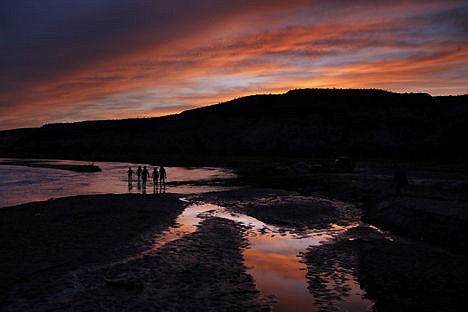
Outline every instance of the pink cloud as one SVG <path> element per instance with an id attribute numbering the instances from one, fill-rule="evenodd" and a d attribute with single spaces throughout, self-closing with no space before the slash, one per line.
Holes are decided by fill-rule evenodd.
<path id="1" fill-rule="evenodd" d="M 149 2 L 137 2 L 138 5 L 130 8 L 118 6 L 108 14 L 100 10 L 66 21 L 66 25 L 77 25 L 80 21 L 104 25 L 95 34 L 82 31 L 72 32 L 77 37 L 52 41 L 51 47 L 31 41 L 32 51 L 13 47 L 9 52 L 19 51 L 19 57 L 5 68 L 1 76 L 0 111 L 3 129 L 61 121 L 152 116 L 175 113 L 187 108 L 211 104 L 248 94 L 266 92 L 281 92 L 300 87 L 375 87 L 398 91 L 431 92 L 435 94 L 468 93 L 468 76 L 464 70 L 468 64 L 466 32 L 467 28 L 468 6 L 459 1 L 397 1 L 383 4 L 361 1 L 351 5 L 341 1 L 274 1 L 267 4 L 263 1 L 247 1 L 233 2 L 205 1 L 198 7 L 188 6 L 184 10 L 174 4 L 159 8 Z M 122 19 L 123 26 L 112 23 L 112 19 Z M 152 16 L 160 16 L 159 20 L 151 20 Z M 62 31 L 55 36 L 60 39 Z"/>

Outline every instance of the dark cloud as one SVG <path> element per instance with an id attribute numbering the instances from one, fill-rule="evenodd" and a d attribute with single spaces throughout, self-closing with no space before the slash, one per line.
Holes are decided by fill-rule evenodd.
<path id="1" fill-rule="evenodd" d="M 24 81 L 26 76 L 31 80 L 40 79 L 76 69 L 84 64 L 100 62 L 157 45 L 163 45 L 167 42 L 193 33 L 210 26 L 212 22 L 259 7 L 266 7 L 265 1 L 229 1 L 207 0 L 194 2 L 187 0 L 157 1 L 143 0 L 89 0 L 71 1 L 49 0 L 16 0 L 2 2 L 3 28 L 1 43 L 3 48 L 0 53 L 1 64 L 3 73 L 2 78 Z M 269 1 L 270 5 L 282 1 Z"/>
<path id="2" fill-rule="evenodd" d="M 451 26 L 451 31 L 457 32 L 461 35 L 464 34 L 465 36 L 468 31 L 468 5 L 466 2 L 465 4 L 447 9 L 443 9 L 436 13 L 428 17 L 428 21 L 431 25 L 436 26 L 440 25 L 445 26 Z M 464 36 L 467 41 L 468 39 Z"/>
<path id="3" fill-rule="evenodd" d="M 135 112 L 166 112 L 172 101 L 182 107 L 212 103 L 240 95 L 263 91 L 281 91 L 290 87 L 313 86 L 361 87 L 383 85 L 393 78 L 391 87 L 397 86 L 398 75 L 410 77 L 413 89 L 420 85 L 426 87 L 429 82 L 425 77 L 433 70 L 430 83 L 437 84 L 447 77 L 462 77 L 453 84 L 462 85 L 467 76 L 459 72 L 466 62 L 468 7 L 465 1 L 364 1 L 284 0 L 201 0 L 196 2 L 189 0 L 156 1 L 151 0 L 4 0 L 0 4 L 0 116 L 11 123 L 23 119 L 31 123 L 54 118 L 57 107 L 65 107 L 64 115 L 85 117 L 79 107 L 87 107 L 86 118 L 103 120 L 114 107 L 118 116 Z M 376 64 L 385 69 L 382 73 L 375 72 Z M 158 94 L 144 92 L 149 89 L 159 90 Z M 365 81 L 365 77 L 371 77 L 372 82 Z"/>

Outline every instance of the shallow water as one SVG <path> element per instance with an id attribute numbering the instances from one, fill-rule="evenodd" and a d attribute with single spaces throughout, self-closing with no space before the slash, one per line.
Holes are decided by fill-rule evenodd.
<path id="1" fill-rule="evenodd" d="M 357 224 L 345 226 L 334 225 L 328 230 L 319 230 L 298 234 L 265 223 L 255 218 L 239 213 L 233 213 L 220 206 L 206 203 L 191 203 L 176 220 L 177 225 L 156 236 L 152 248 L 137 256 L 125 260 L 128 261 L 157 251 L 162 246 L 197 230 L 197 225 L 205 218 L 215 216 L 235 221 L 247 227 L 247 238 L 250 246 L 243 251 L 246 265 L 264 299 L 272 304 L 274 311 L 319 311 L 320 308 L 307 288 L 307 267 L 301 260 L 301 254 L 307 251 L 308 247 L 318 245 Z M 137 164 L 104 162 L 96 162 L 103 172 L 91 173 L 80 173 L 57 169 L 4 165 L 0 165 L 0 207 L 64 196 L 87 194 L 120 193 L 138 193 L 144 191 L 134 182 L 132 188 L 128 188 L 126 172 L 129 166 L 136 169 Z M 177 182 L 165 188 L 167 192 L 186 194 L 227 189 L 210 183 L 199 185 L 194 182 L 233 178 L 234 174 L 227 170 L 216 168 L 196 168 L 166 167 L 169 182 Z M 360 288 L 355 276 L 349 275 L 346 286 L 351 289 L 348 296 L 339 302 L 338 308 L 342 311 L 368 311 L 373 303 L 363 298 L 364 292 Z M 89 164 L 85 162 L 55 160 L 46 162 L 57 164 Z M 145 191 L 149 193 L 154 190 L 151 182 Z M 336 203 L 337 206 L 342 205 L 341 201 Z"/>
<path id="2" fill-rule="evenodd" d="M 301 254 L 306 251 L 309 246 L 316 246 L 350 228 L 357 226 L 357 223 L 346 226 L 333 225 L 329 230 L 317 230 L 299 234 L 287 231 L 266 223 L 244 214 L 230 212 L 221 206 L 204 203 L 190 204 L 176 220 L 177 225 L 156 236 L 152 248 L 144 253 L 149 254 L 157 252 L 159 248 L 168 243 L 178 239 L 197 230 L 197 226 L 204 218 L 213 217 L 224 218 L 238 222 L 247 227 L 247 238 L 250 246 L 244 250 L 245 264 L 266 301 L 272 303 L 274 311 L 318 311 L 319 309 L 308 289 L 306 277 L 307 269 L 306 265 L 301 262 Z M 355 276 L 349 275 L 347 285 L 351 290 L 348 296 L 339 303 L 338 308 L 342 311 L 367 311 L 372 307 L 372 302 L 363 298 L 364 292 L 360 288 Z"/>
<path id="3" fill-rule="evenodd" d="M 147 164 L 118 163 L 114 162 L 94 162 L 103 170 L 99 172 L 76 172 L 65 170 L 22 166 L 0 165 L 0 208 L 34 201 L 40 201 L 59 197 L 88 194 L 127 193 L 154 192 L 153 183 L 149 182 L 146 190 L 139 188 L 135 181 L 130 189 L 127 180 L 127 171 L 129 166 L 135 170 L 138 165 L 147 166 L 151 172 L 153 167 Z M 203 168 L 166 167 L 169 184 L 177 184 L 167 186 L 165 191 L 182 194 L 197 193 L 227 189 L 213 185 L 195 185 L 190 181 L 194 182 L 232 178 L 236 175 L 227 169 L 203 167 Z M 89 164 L 88 162 L 64 160 L 43 160 L 43 163 L 83 165 Z M 0 159 L 0 162 L 5 162 L 9 159 Z"/>

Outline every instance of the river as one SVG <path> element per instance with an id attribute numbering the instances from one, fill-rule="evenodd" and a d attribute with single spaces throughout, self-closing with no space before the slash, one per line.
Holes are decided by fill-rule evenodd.
<path id="1" fill-rule="evenodd" d="M 99 172 L 77 172 L 60 169 L 6 165 L 6 163 L 13 161 L 26 161 L 24 160 L 0 159 L 0 184 L 0 207 L 4 207 L 14 205 L 36 201 L 41 201 L 61 197 L 87 194 L 128 193 L 155 192 L 151 181 L 145 190 L 139 187 L 136 181 L 129 187 L 127 180 L 127 169 L 132 166 L 134 172 L 139 165 L 148 167 L 152 171 L 153 166 L 146 164 L 141 164 L 110 162 L 95 162 L 94 164 L 103 170 Z M 202 167 L 166 167 L 168 186 L 165 191 L 180 194 L 198 193 L 221 190 L 226 188 L 207 182 L 222 179 L 234 178 L 235 174 L 229 170 L 220 168 Z M 89 162 L 65 160 L 36 160 L 42 163 L 56 165 L 87 165 Z"/>
<path id="2" fill-rule="evenodd" d="M 274 311 L 319 311 L 314 298 L 307 288 L 306 265 L 301 261 L 301 255 L 311 246 L 317 246 L 357 224 L 342 226 L 334 225 L 329 229 L 312 230 L 299 234 L 281 229 L 244 214 L 231 212 L 224 207 L 209 203 L 195 202 L 189 204 L 183 213 L 177 218 L 175 226 L 162 233 L 155 234 L 153 247 L 145 253 L 151 253 L 167 243 L 180 238 L 197 230 L 197 226 L 203 218 L 214 216 L 229 219 L 248 227 L 247 236 L 249 247 L 243 251 L 245 264 L 264 298 L 270 298 Z M 83 173 L 57 169 L 6 165 L 0 165 L 0 208 L 23 203 L 73 195 L 115 193 L 140 193 L 145 191 L 134 182 L 130 188 L 127 181 L 127 171 L 129 166 L 135 170 L 138 165 L 152 167 L 147 164 L 141 164 L 106 162 L 95 162 L 102 170 L 101 172 Z M 232 171 L 226 169 L 207 167 L 200 168 L 166 167 L 169 185 L 165 191 L 180 194 L 190 194 L 226 190 L 227 188 L 212 182 L 236 177 Z M 351 290 L 350 294 L 340 302 L 338 309 L 342 311 L 369 311 L 373 303 L 364 297 L 364 291 L 360 289 L 356 276 L 349 276 L 348 286 Z M 79 161 L 47 160 L 48 164 L 66 164 L 81 165 L 89 163 Z M 145 192 L 150 193 L 154 191 L 151 183 Z M 2 159 L 4 163 L 12 160 Z"/>

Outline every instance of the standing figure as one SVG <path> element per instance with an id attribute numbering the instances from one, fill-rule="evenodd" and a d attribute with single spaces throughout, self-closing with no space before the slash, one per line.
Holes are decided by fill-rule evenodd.
<path id="1" fill-rule="evenodd" d="M 131 167 L 129 167 L 127 172 L 128 174 L 128 184 L 130 185 L 132 184 L 133 170 L 132 171 Z"/>
<path id="2" fill-rule="evenodd" d="M 142 170 L 141 166 L 138 166 L 138 168 L 136 172 L 137 172 L 137 175 L 138 183 L 140 183 L 140 181 Z"/>
<path id="3" fill-rule="evenodd" d="M 401 195 L 401 191 L 402 187 L 408 185 L 408 181 L 406 173 L 399 165 L 395 164 L 394 167 L 394 176 L 393 181 L 391 187 L 394 187 L 397 196 Z"/>
<path id="4" fill-rule="evenodd" d="M 166 182 L 167 176 L 165 168 L 162 166 L 160 166 L 159 170 L 160 188 L 161 189 L 165 189 L 166 185 Z"/>
<path id="5" fill-rule="evenodd" d="M 154 167 L 152 174 L 153 184 L 155 192 L 156 190 L 158 185 L 159 173 L 156 167 Z"/>
<path id="6" fill-rule="evenodd" d="M 149 172 L 146 167 L 145 165 L 141 173 L 142 176 L 143 188 L 147 188 L 146 187 L 147 178 L 149 177 Z"/>

